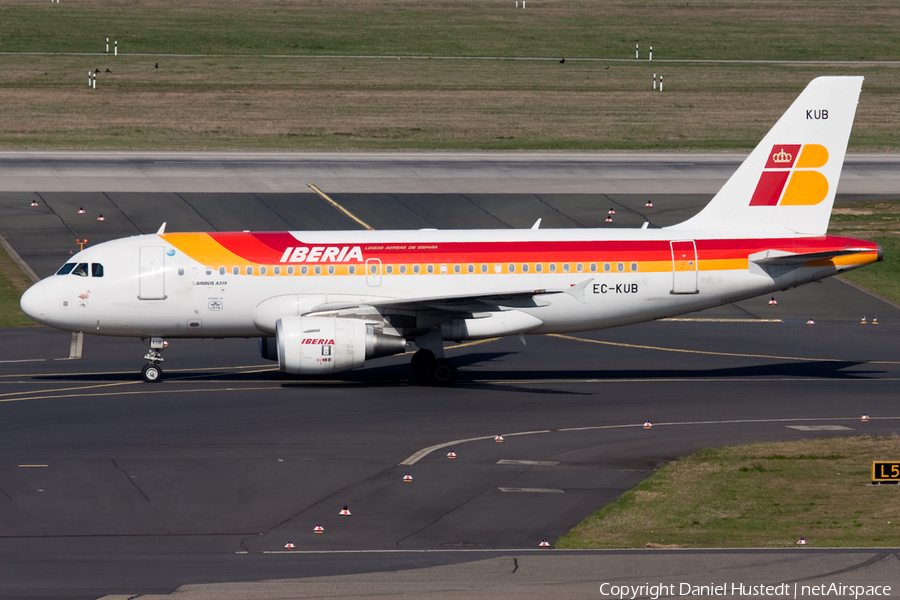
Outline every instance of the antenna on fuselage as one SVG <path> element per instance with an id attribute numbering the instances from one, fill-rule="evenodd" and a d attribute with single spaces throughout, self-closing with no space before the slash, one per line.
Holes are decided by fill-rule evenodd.
<path id="1" fill-rule="evenodd" d="M 538 218 L 537 220 L 531 228 L 533 230 L 538 230 L 542 221 L 542 218 Z"/>
<path id="2" fill-rule="evenodd" d="M 158 234 L 156 235 L 163 235 L 165 234 L 166 222 L 163 222 L 159 229 L 156 233 Z"/>

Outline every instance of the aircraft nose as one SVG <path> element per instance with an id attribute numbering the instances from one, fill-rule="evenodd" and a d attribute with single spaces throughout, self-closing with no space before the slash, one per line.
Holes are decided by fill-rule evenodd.
<path id="1" fill-rule="evenodd" d="M 38 282 L 29 288 L 22 296 L 20 302 L 21 309 L 28 317 L 41 324 L 45 324 L 46 320 L 46 304 L 47 294 L 43 282 Z"/>

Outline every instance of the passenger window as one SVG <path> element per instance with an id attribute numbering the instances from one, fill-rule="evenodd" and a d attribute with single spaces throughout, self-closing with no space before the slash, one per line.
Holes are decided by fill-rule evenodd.
<path id="1" fill-rule="evenodd" d="M 224 266 L 220 266 L 218 271 L 220 275 L 225 275 L 226 271 L 226 270 Z"/>
<path id="2" fill-rule="evenodd" d="M 637 272 L 638 270 L 638 264 L 636 263 L 631 263 L 631 264 L 630 268 L 632 272 Z"/>
<path id="3" fill-rule="evenodd" d="M 494 272 L 497 273 L 501 273 L 502 271 L 502 266 L 499 264 L 495 264 L 494 268 Z"/>
<path id="4" fill-rule="evenodd" d="M 474 273 L 475 269 L 474 265 L 473 264 L 469 264 L 467 268 L 468 273 Z"/>
<path id="5" fill-rule="evenodd" d="M 619 263 L 618 262 L 617 267 L 618 272 L 624 272 L 624 265 L 623 263 Z"/>
<path id="6" fill-rule="evenodd" d="M 604 263 L 603 268 L 605 273 L 606 272 L 610 272 L 611 268 L 609 263 Z"/>
<path id="7" fill-rule="evenodd" d="M 486 264 L 482 264 L 480 269 L 482 273 L 487 273 L 488 271 L 488 267 Z"/>
<path id="8" fill-rule="evenodd" d="M 232 270 L 233 275 L 239 275 L 239 268 L 238 266 L 234 266 Z"/>
<path id="9" fill-rule="evenodd" d="M 549 271 L 552 273 L 556 272 L 556 265 L 554 264 L 550 264 L 549 267 Z"/>
<path id="10" fill-rule="evenodd" d="M 577 263 L 576 266 L 576 271 L 580 273 L 581 272 L 583 271 L 583 267 L 582 263 Z"/>
<path id="11" fill-rule="evenodd" d="M 66 275 L 70 273 L 75 268 L 75 263 L 66 263 L 58 270 L 57 275 Z"/>
<path id="12" fill-rule="evenodd" d="M 434 266 L 430 264 L 428 265 L 427 266 L 427 271 L 430 275 L 431 274 L 434 272 Z"/>
<path id="13" fill-rule="evenodd" d="M 590 266 L 590 270 L 591 272 L 595 272 L 597 271 L 597 267 L 596 263 L 591 263 Z"/>
<path id="14" fill-rule="evenodd" d="M 71 274 L 83 277 L 88 277 L 88 263 L 79 263 L 74 269 Z"/>
<path id="15" fill-rule="evenodd" d="M 328 266 L 328 274 L 330 275 L 334 275 L 335 271 L 335 267 L 333 266 Z"/>
<path id="16" fill-rule="evenodd" d="M 267 267 L 263 266 L 261 266 L 259 271 L 261 275 L 266 275 L 267 271 Z"/>
<path id="17" fill-rule="evenodd" d="M 179 267 L 178 270 L 178 274 L 179 276 L 183 276 L 185 271 L 183 267 Z"/>
<path id="18" fill-rule="evenodd" d="M 420 272 L 420 267 L 418 264 L 413 266 L 413 271 L 415 274 L 419 274 Z"/>
<path id="19" fill-rule="evenodd" d="M 251 266 L 247 266 L 245 270 L 245 271 L 247 275 L 252 275 L 253 273 L 253 267 Z"/>
<path id="20" fill-rule="evenodd" d="M 522 272 L 525 273 L 529 272 L 529 265 L 527 264 L 523 264 L 522 267 Z"/>
<path id="21" fill-rule="evenodd" d="M 301 275 L 307 275 L 308 273 L 308 267 L 304 265 L 304 266 L 301 267 Z"/>
<path id="22" fill-rule="evenodd" d="M 570 272 L 570 265 L 567 263 L 566 262 L 563 266 L 563 271 L 567 273 Z"/>
<path id="23" fill-rule="evenodd" d="M 351 265 L 349 268 L 349 273 L 350 275 L 354 275 L 356 270 L 355 266 Z"/>
<path id="24" fill-rule="evenodd" d="M 276 275 L 280 275 L 281 271 L 279 266 L 274 266 L 273 269 L 273 273 Z"/>
<path id="25" fill-rule="evenodd" d="M 294 268 L 293 266 L 289 266 L 287 269 L 287 270 L 288 275 L 293 275 L 294 273 Z"/>
<path id="26" fill-rule="evenodd" d="M 538 273 L 542 272 L 543 268 L 542 264 L 536 264 L 535 267 L 535 271 Z"/>
<path id="27" fill-rule="evenodd" d="M 400 275 L 401 274 L 405 274 L 407 270 L 406 265 L 401 265 L 399 268 Z"/>
<path id="28" fill-rule="evenodd" d="M 515 271 L 515 265 L 513 264 L 509 264 L 508 267 L 508 272 L 510 273 L 514 273 Z"/>
<path id="29" fill-rule="evenodd" d="M 321 266 L 318 266 L 318 265 L 314 267 L 314 271 L 316 275 L 320 275 L 321 273 Z"/>
<path id="30" fill-rule="evenodd" d="M 212 275 L 212 270 L 210 267 L 206 267 L 205 270 L 205 274 L 208 276 Z"/>
<path id="31" fill-rule="evenodd" d="M 442 264 L 440 267 L 440 272 L 443 274 L 447 274 L 448 272 L 448 268 L 446 264 Z"/>
<path id="32" fill-rule="evenodd" d="M 457 265 L 454 265 L 454 271 L 457 275 L 458 274 L 461 272 L 461 267 L 459 264 L 455 264 Z"/>
<path id="33" fill-rule="evenodd" d="M 393 269 L 392 265 L 387 265 L 386 264 L 385 269 L 386 274 L 391 274 L 393 273 Z"/>

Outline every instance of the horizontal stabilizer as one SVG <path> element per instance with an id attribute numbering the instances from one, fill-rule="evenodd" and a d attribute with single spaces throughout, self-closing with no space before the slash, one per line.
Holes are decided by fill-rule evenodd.
<path id="1" fill-rule="evenodd" d="M 872 248 L 845 248 L 847 249 L 802 253 L 793 253 L 785 251 L 775 250 L 768 250 L 753 254 L 748 257 L 750 261 L 759 264 L 782 265 L 799 265 L 814 261 L 822 260 L 826 260 L 837 257 L 867 252 L 871 252 Z"/>

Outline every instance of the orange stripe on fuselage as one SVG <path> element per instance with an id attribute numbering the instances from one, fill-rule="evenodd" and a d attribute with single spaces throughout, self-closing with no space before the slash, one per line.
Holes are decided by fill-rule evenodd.
<path id="1" fill-rule="evenodd" d="M 595 274 L 601 274 L 605 263 L 612 265 L 609 273 L 617 273 L 618 262 L 625 264 L 625 272 L 631 272 L 630 264 L 637 263 L 639 272 L 668 272 L 672 270 L 672 255 L 669 240 L 645 241 L 556 241 L 393 243 L 359 243 L 364 259 L 379 259 L 383 265 L 408 265 L 412 275 L 412 265 L 463 265 L 462 274 L 468 274 L 465 265 L 476 265 L 475 274 L 481 274 L 481 264 L 489 265 L 488 274 L 494 274 L 494 264 L 501 264 L 503 273 L 507 273 L 509 264 L 515 265 L 515 274 L 522 274 L 522 264 L 529 264 L 532 275 L 536 264 L 544 265 L 543 273 L 549 273 L 549 264 L 557 264 L 557 273 L 564 272 L 562 266 L 569 263 L 572 275 L 578 273 L 574 265 L 583 264 L 583 273 L 588 273 L 591 263 L 599 265 Z M 327 247 L 328 243 L 309 243 L 296 239 L 295 234 L 282 233 L 171 233 L 160 236 L 183 253 L 199 263 L 213 268 L 254 267 L 255 274 L 260 266 L 307 267 L 335 265 L 337 274 L 346 274 L 348 265 L 364 266 L 360 260 L 293 263 L 281 261 L 287 249 L 293 247 Z M 870 251 L 834 259 L 833 264 L 840 265 L 866 264 L 877 260 L 876 244 L 860 240 L 828 236 L 806 238 L 718 239 L 696 240 L 698 271 L 747 270 L 749 254 L 766 250 L 780 250 L 799 254 L 849 248 L 870 248 Z M 349 246 L 344 242 L 333 246 Z M 451 266 L 447 274 L 454 274 Z M 356 274 L 364 274 L 361 267 Z"/>

